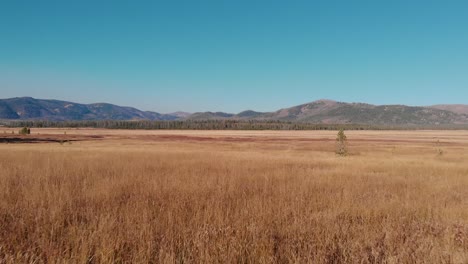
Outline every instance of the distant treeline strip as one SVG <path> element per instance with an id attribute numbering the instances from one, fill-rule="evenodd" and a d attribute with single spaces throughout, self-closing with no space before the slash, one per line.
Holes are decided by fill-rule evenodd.
<path id="1" fill-rule="evenodd" d="M 94 128 L 117 129 L 136 129 L 159 130 L 169 129 L 178 130 L 338 130 L 342 128 L 348 130 L 405 130 L 428 129 L 468 129 L 468 125 L 442 125 L 438 126 L 404 125 L 395 126 L 348 124 L 322 124 L 297 122 L 277 121 L 239 120 L 194 120 L 172 121 L 117 121 L 113 120 L 103 121 L 44 121 L 33 120 L 35 121 L 0 121 L 0 125 L 12 127 L 49 128 Z"/>

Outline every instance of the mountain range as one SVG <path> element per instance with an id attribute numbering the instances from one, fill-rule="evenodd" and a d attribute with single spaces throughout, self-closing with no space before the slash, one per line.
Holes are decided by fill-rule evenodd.
<path id="1" fill-rule="evenodd" d="M 259 112 L 248 110 L 235 114 L 220 112 L 201 112 L 193 113 L 179 112 L 164 114 L 148 111 L 142 111 L 132 107 L 124 107 L 106 103 L 84 104 L 55 100 L 36 99 L 29 97 L 18 97 L 20 98 L 0 99 L 0 120 L 47 120 L 56 121 L 79 120 L 272 120 L 302 122 L 334 124 L 348 124 L 399 125 L 433 125 L 468 124 L 468 105 L 445 105 L 423 106 L 389 105 L 375 105 L 363 103 L 348 103 L 329 100 L 320 100 L 271 112 Z"/>
<path id="2" fill-rule="evenodd" d="M 124 107 L 106 103 L 82 104 L 71 102 L 55 100 L 50 100 L 36 99 L 29 97 L 18 97 L 20 98 L 0 99 L 0 119 L 31 120 L 48 120 L 55 121 L 78 120 L 175 120 L 184 117 L 184 113 L 180 112 L 172 114 L 164 114 L 148 111 L 143 111 L 130 107 Z"/>

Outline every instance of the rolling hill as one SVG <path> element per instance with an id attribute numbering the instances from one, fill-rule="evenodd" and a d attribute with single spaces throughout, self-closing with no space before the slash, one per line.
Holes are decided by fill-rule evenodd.
<path id="1" fill-rule="evenodd" d="M 439 125 L 462 124 L 468 124 L 468 114 L 459 111 L 455 112 L 449 110 L 439 109 L 432 107 L 420 107 L 400 105 L 374 105 L 362 103 L 347 103 L 330 100 L 319 100 L 312 102 L 278 110 L 279 111 L 263 113 L 251 111 L 245 111 L 238 114 L 214 113 L 197 113 L 187 118 L 196 120 L 205 119 L 227 119 L 272 120 L 302 122 L 333 124 L 362 124 L 385 125 Z M 456 109 L 460 109 L 459 105 Z"/>
<path id="2" fill-rule="evenodd" d="M 75 120 L 174 120 L 180 118 L 176 116 L 160 114 L 155 112 L 143 111 L 130 107 L 124 107 L 106 103 L 82 104 L 64 101 L 36 99 L 29 97 L 19 97 L 21 98 L 0 99 L 0 119 L 38 120 L 50 120 L 54 121 Z"/>
<path id="3" fill-rule="evenodd" d="M 422 125 L 455 124 L 468 124 L 468 115 L 461 114 L 446 110 L 442 110 L 428 107 L 419 107 L 400 105 L 374 105 L 362 103 L 347 103 L 328 100 L 319 100 L 310 103 L 283 109 L 261 116 L 262 119 L 283 120 L 308 122 L 317 123 L 340 124 L 345 123 L 364 124 L 387 125 L 409 125 L 407 124 Z"/>
<path id="4" fill-rule="evenodd" d="M 438 105 L 430 106 L 430 108 L 431 108 L 450 111 L 455 113 L 468 115 L 468 105 L 456 104 L 452 104 L 454 105 Z"/>

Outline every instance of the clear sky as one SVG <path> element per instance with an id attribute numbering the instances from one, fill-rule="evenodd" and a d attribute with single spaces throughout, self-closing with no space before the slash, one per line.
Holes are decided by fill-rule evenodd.
<path id="1" fill-rule="evenodd" d="M 364 0 L 283 1 L 271 0 L 154 1 L 44 0 L 2 0 L 0 4 L 0 98 L 27 96 L 68 100 L 82 103 L 107 102 L 161 112 L 184 111 L 215 111 L 238 112 L 244 110 L 271 111 L 323 98 L 352 102 L 365 102 L 377 104 L 394 104 L 425 105 L 440 103 L 468 103 L 468 0 L 391 0 L 386 1 Z"/>

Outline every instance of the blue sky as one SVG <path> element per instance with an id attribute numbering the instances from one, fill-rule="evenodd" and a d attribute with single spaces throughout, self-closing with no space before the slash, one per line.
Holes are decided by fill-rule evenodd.
<path id="1" fill-rule="evenodd" d="M 270 111 L 324 98 L 350 102 L 365 102 L 377 104 L 392 104 L 427 105 L 439 103 L 468 103 L 468 1 L 458 0 L 437 1 L 421 0 L 366 1 L 362 0 L 286 1 L 223 0 L 203 1 L 130 1 L 6 0 L 0 2 L 0 98 L 23 96 L 60 99 L 86 103 L 107 102 L 161 112 L 184 111 L 218 111 L 237 112 L 248 109 Z"/>

